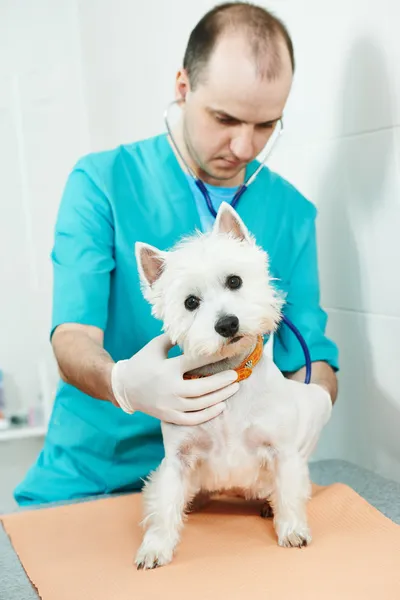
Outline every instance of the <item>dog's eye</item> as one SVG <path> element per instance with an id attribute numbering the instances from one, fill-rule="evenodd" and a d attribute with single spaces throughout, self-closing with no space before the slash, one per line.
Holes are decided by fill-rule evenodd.
<path id="1" fill-rule="evenodd" d="M 232 275 L 227 278 L 226 282 L 226 286 L 230 289 L 234 290 L 240 288 L 242 284 L 242 280 L 239 276 L 233 275 Z"/>
<path id="2" fill-rule="evenodd" d="M 193 295 L 186 298 L 185 303 L 184 303 L 187 310 L 192 311 L 196 309 L 197 309 L 200 304 L 200 299 Z"/>

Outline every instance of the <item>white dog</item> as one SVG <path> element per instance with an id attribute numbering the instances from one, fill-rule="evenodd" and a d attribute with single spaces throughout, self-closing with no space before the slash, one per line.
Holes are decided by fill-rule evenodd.
<path id="1" fill-rule="evenodd" d="M 305 385 L 285 378 L 270 358 L 262 349 L 262 335 L 275 331 L 279 323 L 283 301 L 271 285 L 267 254 L 257 245 L 238 215 L 228 204 L 224 203 L 218 212 L 213 231 L 205 234 L 199 233 L 183 240 L 167 253 L 146 244 L 136 243 L 136 256 L 144 295 L 151 304 L 154 315 L 163 321 L 164 330 L 186 355 L 210 355 L 210 365 L 188 374 L 189 377 L 209 375 L 221 370 L 236 368 L 241 381 L 239 391 L 226 401 L 225 410 L 217 417 L 203 424 L 192 427 L 162 423 L 165 457 L 159 467 L 150 477 L 143 490 L 145 536 L 136 558 L 137 568 L 152 568 L 170 563 L 179 540 L 185 514 L 197 495 L 239 491 L 246 499 L 259 499 L 265 501 L 263 517 L 272 513 L 279 545 L 301 547 L 311 541 L 306 508 L 311 489 L 307 460 L 299 451 L 299 440 L 304 438 L 304 432 L 312 425 L 313 415 L 323 412 L 328 422 L 332 404 L 326 402 L 315 384 Z"/>

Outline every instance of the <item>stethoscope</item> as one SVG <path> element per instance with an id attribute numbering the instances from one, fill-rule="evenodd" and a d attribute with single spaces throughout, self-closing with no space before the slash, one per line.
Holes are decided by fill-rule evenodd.
<path id="1" fill-rule="evenodd" d="M 236 192 L 230 206 L 235 208 L 244 193 L 255 180 L 261 170 L 265 165 L 267 159 L 271 153 L 283 131 L 283 122 L 281 118 L 277 123 L 273 132 L 264 150 L 262 159 L 259 165 L 252 175 L 242 184 Z M 205 201 L 210 214 L 215 218 L 217 214 L 212 203 L 209 193 L 203 181 L 198 178 L 183 156 L 175 140 L 170 127 L 168 118 L 170 108 L 174 105 L 180 102 L 176 100 L 167 105 L 164 115 L 164 120 L 167 131 L 172 144 L 175 150 L 199 189 Z M 311 359 L 308 347 L 303 337 L 299 331 L 287 317 L 283 314 L 282 320 L 291 330 L 298 340 L 302 348 L 305 358 L 306 368 L 305 383 L 309 385 L 311 378 Z"/>

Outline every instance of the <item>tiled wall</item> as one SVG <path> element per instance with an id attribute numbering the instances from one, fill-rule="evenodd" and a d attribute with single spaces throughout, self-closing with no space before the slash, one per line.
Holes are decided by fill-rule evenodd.
<path id="1" fill-rule="evenodd" d="M 400 393 L 398 383 L 398 363 L 400 356 L 400 280 L 398 267 L 400 218 L 400 52 L 396 27 L 400 17 L 400 3 L 386 0 L 379 4 L 363 1 L 330 3 L 307 0 L 300 3 L 289 1 L 272 3 L 288 24 L 296 40 L 298 71 L 287 119 L 288 136 L 271 164 L 301 189 L 319 208 L 318 230 L 322 301 L 329 314 L 329 332 L 337 342 L 341 352 L 340 393 L 333 417 L 323 436 L 315 458 L 336 456 L 351 460 L 393 478 L 400 479 Z"/>
<path id="2" fill-rule="evenodd" d="M 397 264 L 400 247 L 400 47 L 397 36 L 400 8 L 398 0 L 383 0 L 378 4 L 365 0 L 327 2 L 323 0 L 273 0 L 265 4 L 285 20 L 294 38 L 297 63 L 296 79 L 285 117 L 286 132 L 270 164 L 292 182 L 319 208 L 318 232 L 323 305 L 329 312 L 329 334 L 338 342 L 341 353 L 340 394 L 331 422 L 325 431 L 315 457 L 343 457 L 400 480 L 400 394 L 397 382 L 400 344 L 400 281 Z M 69 169 L 81 154 L 154 134 L 163 129 L 162 116 L 166 103 L 173 98 L 173 83 L 191 26 L 213 4 L 208 0 L 190 3 L 183 0 L 140 2 L 128 0 L 35 0 L 10 0 L 0 3 L 0 210 L 0 365 L 7 370 L 7 389 L 11 403 L 26 403 L 44 393 L 51 397 L 56 375 L 47 341 L 51 302 L 51 273 L 48 257 L 59 198 Z"/>

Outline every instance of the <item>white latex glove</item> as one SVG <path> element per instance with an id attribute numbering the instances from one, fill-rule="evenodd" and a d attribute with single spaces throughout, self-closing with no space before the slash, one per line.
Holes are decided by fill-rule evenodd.
<path id="1" fill-rule="evenodd" d="M 167 335 L 160 335 L 152 340 L 130 359 L 118 361 L 113 367 L 111 375 L 111 384 L 116 401 L 124 411 L 131 414 L 137 410 L 166 422 L 183 425 L 196 425 L 207 421 L 219 415 L 225 408 L 224 401 L 238 391 L 237 373 L 233 370 L 225 371 L 203 378 L 188 380 L 183 379 L 184 373 L 210 363 L 210 359 L 206 357 L 194 359 L 189 359 L 183 355 L 172 358 L 167 357 L 168 351 L 172 346 Z"/>
<path id="2" fill-rule="evenodd" d="M 297 448 L 301 454 L 307 461 L 316 447 L 323 429 L 329 420 L 332 412 L 332 404 L 331 397 L 327 389 L 315 383 L 305 384 L 300 382 L 292 381 L 294 385 L 291 393 L 295 393 L 298 401 L 299 413 Z"/>

